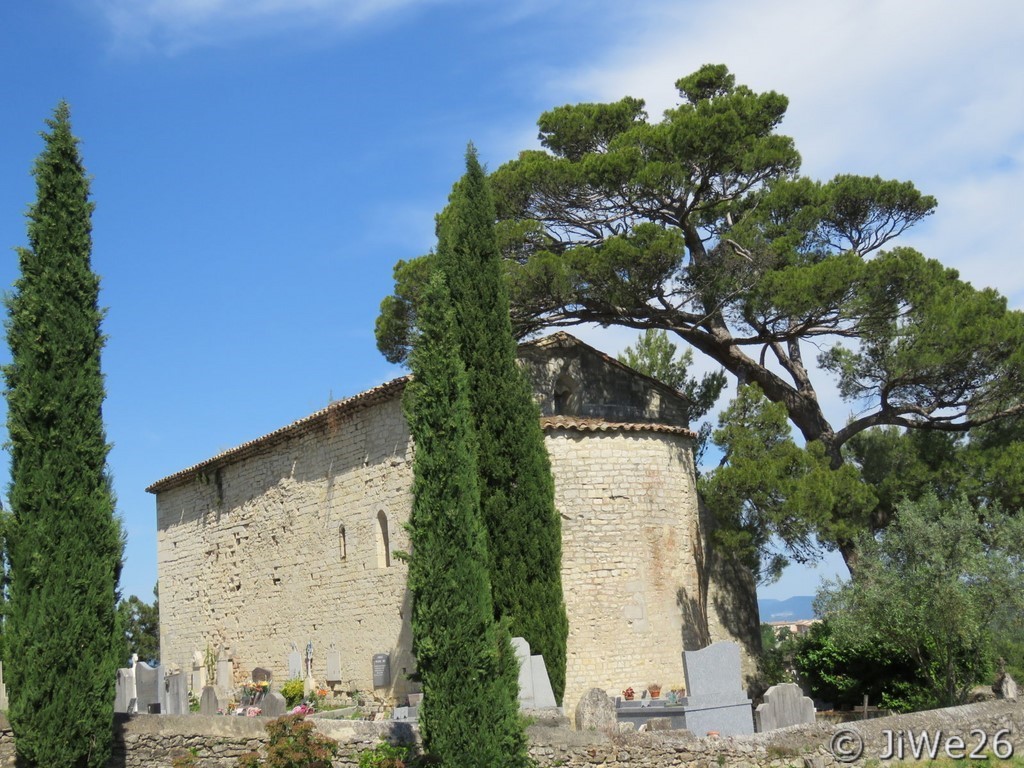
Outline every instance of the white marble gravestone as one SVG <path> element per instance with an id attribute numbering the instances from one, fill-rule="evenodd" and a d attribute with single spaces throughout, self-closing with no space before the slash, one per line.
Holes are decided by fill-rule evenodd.
<path id="1" fill-rule="evenodd" d="M 542 655 L 532 655 L 529 643 L 523 637 L 512 638 L 512 645 L 519 661 L 519 700 L 521 709 L 529 709 L 552 708 L 557 706 L 544 661 Z"/>

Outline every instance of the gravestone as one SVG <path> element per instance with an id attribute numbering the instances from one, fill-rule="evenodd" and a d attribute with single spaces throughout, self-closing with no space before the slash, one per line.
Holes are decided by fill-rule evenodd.
<path id="1" fill-rule="evenodd" d="M 513 637 L 511 642 L 518 661 L 519 673 L 519 694 L 520 708 L 525 708 L 524 702 L 530 702 L 531 709 L 534 698 L 532 667 L 530 660 L 530 647 L 525 638 Z"/>
<path id="2" fill-rule="evenodd" d="M 285 714 L 287 707 L 287 703 L 283 695 L 277 691 L 271 691 L 266 695 L 261 703 L 262 715 L 270 717 L 279 717 Z"/>
<path id="3" fill-rule="evenodd" d="M 332 649 L 326 654 L 326 680 L 330 682 L 342 681 L 341 666 L 341 653 Z"/>
<path id="4" fill-rule="evenodd" d="M 289 671 L 288 673 L 289 679 L 300 679 L 304 677 L 302 670 L 302 659 L 300 655 L 293 644 L 293 650 L 289 653 L 287 662 Z"/>
<path id="5" fill-rule="evenodd" d="M 762 732 L 799 724 L 812 724 L 816 722 L 814 705 L 811 699 L 805 696 L 798 685 L 790 683 L 771 686 L 764 695 L 764 703 L 758 705 L 755 711 L 756 731 Z"/>
<path id="6" fill-rule="evenodd" d="M 150 704 L 160 704 L 160 689 L 162 682 L 162 675 L 159 667 L 153 668 L 143 661 L 134 666 L 137 707 L 136 712 L 144 714 L 149 712 Z"/>
<path id="7" fill-rule="evenodd" d="M 216 681 L 217 687 L 229 697 L 234 688 L 234 673 L 232 661 L 222 652 L 221 656 L 216 663 Z"/>
<path id="8" fill-rule="evenodd" d="M 135 670 L 131 668 L 121 668 L 117 670 L 115 700 L 115 712 L 129 714 L 137 711 L 136 706 L 137 694 L 136 696 L 135 674 Z"/>
<path id="9" fill-rule="evenodd" d="M 5 684 L 3 680 L 3 673 L 2 662 L 0 662 L 0 711 L 7 712 L 9 708 L 9 703 Z"/>
<path id="10" fill-rule="evenodd" d="M 532 655 L 529 643 L 523 637 L 512 638 L 512 644 L 519 663 L 519 695 L 520 709 L 532 709 L 553 708 L 557 706 L 544 661 L 542 655 Z"/>
<path id="11" fill-rule="evenodd" d="M 614 701 L 605 691 L 593 687 L 577 704 L 575 716 L 575 726 L 577 731 L 601 731 L 616 732 L 617 726 L 616 711 Z"/>
<path id="12" fill-rule="evenodd" d="M 390 655 L 386 653 L 373 654 L 372 661 L 372 670 L 373 684 L 374 688 L 389 686 L 391 681 L 390 666 Z"/>
<path id="13" fill-rule="evenodd" d="M 203 689 L 200 699 L 200 714 L 209 716 L 218 714 L 219 705 L 215 688 L 212 686 L 206 686 Z"/>
<path id="14" fill-rule="evenodd" d="M 997 683 L 996 690 L 996 694 L 997 698 L 1008 700 L 1016 700 L 1018 695 L 1017 685 L 1015 681 L 1008 672 L 1004 672 Z"/>
<path id="15" fill-rule="evenodd" d="M 189 710 L 188 691 L 188 679 L 185 673 L 178 671 L 165 676 L 161 687 L 160 708 L 161 713 L 175 715 L 188 714 Z"/>
<path id="16" fill-rule="evenodd" d="M 684 651 L 684 669 L 686 677 L 688 694 L 685 698 L 685 727 L 697 736 L 702 736 L 709 732 L 717 732 L 723 736 L 753 734 L 753 720 L 750 702 L 742 688 L 739 646 L 732 642 L 717 642 L 699 651 Z"/>
<path id="17" fill-rule="evenodd" d="M 197 650 L 193 654 L 191 669 L 191 690 L 196 691 L 200 691 L 208 683 L 205 679 L 205 668 L 203 654 Z"/>
<path id="18" fill-rule="evenodd" d="M 273 677 L 271 671 L 261 667 L 257 667 L 252 670 L 251 676 L 252 682 L 259 683 L 265 682 L 270 683 Z"/>

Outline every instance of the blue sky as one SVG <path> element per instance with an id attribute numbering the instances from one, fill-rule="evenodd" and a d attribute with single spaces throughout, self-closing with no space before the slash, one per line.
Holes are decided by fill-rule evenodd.
<path id="1" fill-rule="evenodd" d="M 122 591 L 149 598 L 156 578 L 155 500 L 143 489 L 155 480 L 398 374 L 375 350 L 372 329 L 379 302 L 390 290 L 393 263 L 426 252 L 433 244 L 433 215 L 443 206 L 470 139 L 492 169 L 536 144 L 536 120 L 541 111 L 563 103 L 645 97 L 652 117 L 676 101 L 672 82 L 706 62 L 724 62 L 750 87 L 782 91 L 792 99 L 783 131 L 795 137 L 808 174 L 823 179 L 844 171 L 911 180 L 941 201 L 937 214 L 902 241 L 960 270 L 966 280 L 999 288 L 1018 309 L 1024 304 L 1020 245 L 1024 240 L 1024 5 L 1011 0 L 964 2 L 883 1 L 608 2 L 409 0 L 36 0 L 0 5 L 0 247 L 0 285 L 10 286 L 17 274 L 13 246 L 26 244 L 24 211 L 35 195 L 30 166 L 42 147 L 38 134 L 59 98 L 68 100 L 87 167 L 94 178 L 94 267 L 101 276 L 108 340 L 104 358 L 110 463 L 129 542 Z M 834 558 L 817 571 L 793 569 L 762 597 L 813 593 L 819 574 L 837 570 Z M 581 329 L 578 335 L 612 354 L 635 340 L 631 331 Z M 842 422 L 850 410 L 828 392 L 829 413 Z"/>

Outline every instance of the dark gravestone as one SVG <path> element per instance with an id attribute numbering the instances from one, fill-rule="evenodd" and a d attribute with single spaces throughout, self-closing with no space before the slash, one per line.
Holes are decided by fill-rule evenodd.
<path id="1" fill-rule="evenodd" d="M 281 693 L 277 691 L 270 691 L 264 698 L 261 704 L 262 715 L 270 717 L 279 717 L 286 713 L 287 708 L 287 704 L 285 699 Z"/>
<path id="2" fill-rule="evenodd" d="M 389 686 L 391 681 L 390 666 L 390 656 L 386 653 L 381 653 L 373 655 L 372 660 L 373 686 L 376 688 Z"/>
<path id="3" fill-rule="evenodd" d="M 142 713 L 148 713 L 150 704 L 158 704 L 160 700 L 160 687 L 161 681 L 160 669 L 151 667 L 143 661 L 135 665 L 135 677 L 137 700 L 137 712 Z"/>
<path id="4" fill-rule="evenodd" d="M 252 670 L 251 677 L 252 681 L 256 683 L 266 682 L 268 683 L 272 681 L 272 672 L 264 668 L 258 667 Z"/>

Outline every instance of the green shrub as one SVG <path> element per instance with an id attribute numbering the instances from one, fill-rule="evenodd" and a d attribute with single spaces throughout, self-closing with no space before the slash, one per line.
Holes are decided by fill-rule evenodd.
<path id="1" fill-rule="evenodd" d="M 287 715 L 269 722 L 266 726 L 269 738 L 266 750 L 266 759 L 261 761 L 258 753 L 254 752 L 243 754 L 238 761 L 238 768 L 331 768 L 332 760 L 338 749 L 337 742 L 319 733 L 311 722 L 306 721 L 302 715 Z"/>
<path id="2" fill-rule="evenodd" d="M 302 702 L 305 694 L 305 689 L 304 680 L 297 678 L 286 680 L 282 685 L 280 691 L 286 702 L 289 707 L 294 707 Z"/>
<path id="3" fill-rule="evenodd" d="M 410 749 L 403 745 L 395 745 L 383 741 L 373 748 L 360 752 L 358 760 L 358 768 L 406 768 Z"/>

